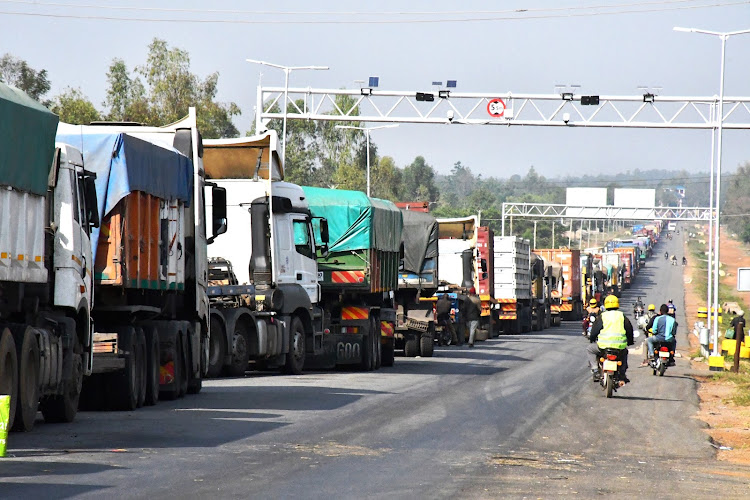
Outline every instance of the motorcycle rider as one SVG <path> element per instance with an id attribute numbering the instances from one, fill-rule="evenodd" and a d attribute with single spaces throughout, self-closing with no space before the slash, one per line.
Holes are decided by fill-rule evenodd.
<path id="1" fill-rule="evenodd" d="M 683 256 L 682 261 L 682 265 L 685 266 L 687 265 L 687 260 L 685 256 Z"/>
<path id="2" fill-rule="evenodd" d="M 676 343 L 675 339 L 677 324 L 673 317 L 668 314 L 669 308 L 666 303 L 660 306 L 660 314 L 654 322 L 653 326 L 654 330 L 654 335 L 648 338 L 648 355 L 651 360 L 654 356 L 654 343 L 661 342 L 668 344 L 670 351 L 674 351 Z M 670 359 L 670 365 L 673 363 Z"/>
<path id="3" fill-rule="evenodd" d="M 627 347 L 634 344 L 633 326 L 626 316 L 619 309 L 619 299 L 614 295 L 608 295 L 604 302 L 605 311 L 600 314 L 592 327 L 590 339 L 591 344 L 587 347 L 588 360 L 594 382 L 598 382 L 601 376 L 598 361 L 606 348 L 620 349 L 620 357 L 622 364 L 620 371 L 624 382 L 628 384 L 629 380 L 626 376 L 628 352 Z"/>
<path id="4" fill-rule="evenodd" d="M 668 250 L 667 252 L 666 250 L 664 256 L 665 260 L 668 260 L 669 256 Z"/>
<path id="5" fill-rule="evenodd" d="M 436 303 L 436 312 L 438 324 L 444 328 L 444 332 L 449 334 L 446 340 L 450 339 L 451 340 L 446 342 L 446 345 L 452 342 L 455 346 L 458 340 L 451 316 L 452 304 L 448 296 L 448 294 L 444 293 L 438 299 Z"/>
<path id="6" fill-rule="evenodd" d="M 671 260 L 671 265 L 676 266 L 677 264 L 677 260 L 675 255 L 672 255 Z"/>
<path id="7" fill-rule="evenodd" d="M 653 324 L 655 319 L 661 314 L 656 312 L 654 304 L 649 304 L 647 316 L 648 316 L 648 321 L 647 325 L 645 329 L 645 333 L 646 339 L 643 341 L 646 342 L 647 338 L 653 335 Z M 647 349 L 644 349 L 644 358 L 640 366 L 644 367 L 648 366 L 648 353 Z"/>
<path id="8" fill-rule="evenodd" d="M 596 299 L 592 298 L 589 302 L 589 304 L 586 308 L 586 316 L 585 320 L 583 324 L 583 330 L 582 335 L 585 336 L 587 335 L 587 330 L 589 319 L 591 315 L 598 316 L 600 313 L 600 308 Z"/>

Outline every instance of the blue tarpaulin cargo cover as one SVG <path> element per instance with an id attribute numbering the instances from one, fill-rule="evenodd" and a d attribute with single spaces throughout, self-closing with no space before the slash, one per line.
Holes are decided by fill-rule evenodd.
<path id="1" fill-rule="evenodd" d="M 85 169 L 97 174 L 96 182 L 97 198 L 101 220 L 125 197 L 132 191 L 141 191 L 166 200 L 177 199 L 189 206 L 193 192 L 193 166 L 191 160 L 174 149 L 169 149 L 121 132 L 102 133 L 100 126 L 94 131 L 86 126 L 73 125 L 61 123 L 58 127 L 58 131 L 56 140 L 80 149 L 83 155 Z M 98 228 L 92 232 L 92 248 L 96 251 L 98 240 Z"/>

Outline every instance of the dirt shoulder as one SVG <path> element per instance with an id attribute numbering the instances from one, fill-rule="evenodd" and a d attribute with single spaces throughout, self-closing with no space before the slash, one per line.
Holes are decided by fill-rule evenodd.
<path id="1" fill-rule="evenodd" d="M 698 383 L 698 394 L 700 401 L 700 409 L 696 417 L 708 424 L 706 431 L 718 448 L 718 460 L 750 465 L 750 406 L 738 405 L 733 399 L 737 396 L 738 387 L 736 383 L 727 379 L 717 379 L 710 376 L 705 377 L 695 376 Z M 722 233 L 720 258 L 726 272 L 719 280 L 734 290 L 736 286 L 736 268 L 750 266 L 750 250 L 740 242 Z M 695 265 L 695 258 L 688 257 L 688 265 L 684 270 L 686 313 L 690 330 L 697 320 L 697 308 L 706 304 L 705 290 L 698 286 L 690 286 L 706 271 L 697 269 Z M 692 368 L 698 372 L 708 371 L 707 359 L 697 358 L 692 361 Z M 690 334 L 691 355 L 699 355 L 699 341 L 696 335 Z M 750 310 L 746 293 L 741 298 L 747 303 L 739 305 L 746 310 Z M 699 233 L 700 229 L 692 226 L 688 232 Z M 686 242 L 684 253 L 689 255 Z M 707 226 L 702 230 L 707 234 Z M 705 239 L 704 235 L 695 238 Z"/>

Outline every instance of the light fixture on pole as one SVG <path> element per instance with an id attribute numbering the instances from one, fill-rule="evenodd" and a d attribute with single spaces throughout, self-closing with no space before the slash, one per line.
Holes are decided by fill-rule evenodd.
<path id="1" fill-rule="evenodd" d="M 379 129 L 390 128 L 394 128 L 400 126 L 397 124 L 391 124 L 389 125 L 385 125 L 370 127 L 362 127 L 342 125 L 336 125 L 336 128 L 341 129 L 351 129 L 364 131 L 366 136 L 366 147 L 367 169 L 367 196 L 369 197 L 371 192 L 370 185 L 370 131 Z"/>
<path id="2" fill-rule="evenodd" d="M 706 34 L 720 37 L 721 43 L 720 89 L 717 118 L 718 136 L 717 145 L 715 195 L 715 207 L 716 211 L 714 229 L 714 259 L 713 322 L 713 355 L 717 357 L 720 353 L 718 344 L 719 278 L 720 248 L 720 215 L 719 211 L 720 203 L 723 127 L 724 115 L 723 111 L 724 97 L 724 84 L 726 41 L 730 36 L 750 33 L 750 29 L 730 32 L 718 32 L 693 28 L 673 27 L 674 31 Z M 709 308 L 709 313 L 713 312 Z"/>
<path id="3" fill-rule="evenodd" d="M 285 86 L 283 112 L 282 149 L 281 161 L 282 159 L 282 166 L 285 166 L 285 155 L 287 143 L 286 139 L 287 121 L 288 88 L 289 86 L 289 76 L 292 71 L 299 70 L 327 70 L 330 68 L 326 66 L 285 66 L 258 60 L 246 59 L 247 62 L 277 68 L 283 70 L 285 75 Z"/>

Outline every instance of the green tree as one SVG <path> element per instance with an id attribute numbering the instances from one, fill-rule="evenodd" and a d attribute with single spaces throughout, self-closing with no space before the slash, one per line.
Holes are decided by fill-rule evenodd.
<path id="1" fill-rule="evenodd" d="M 735 233 L 746 243 L 750 243 L 750 218 L 746 215 L 750 213 L 750 162 L 745 162 L 738 169 L 735 175 L 731 177 L 727 183 L 725 201 L 721 211 L 725 218 L 721 219 L 726 222 L 730 230 Z"/>
<path id="2" fill-rule="evenodd" d="M 135 68 L 135 75 L 130 75 L 125 65 L 121 60 L 115 59 L 109 68 L 107 97 L 105 104 L 108 108 L 107 116 L 117 119 L 126 119 L 143 122 L 152 125 L 164 125 L 175 121 L 188 114 L 188 108 L 194 105 L 197 109 L 197 121 L 203 136 L 207 138 L 228 137 L 237 137 L 239 132 L 232 122 L 232 117 L 240 114 L 240 108 L 234 103 L 220 103 L 215 101 L 218 88 L 219 73 L 212 73 L 202 80 L 191 72 L 189 54 L 181 49 L 169 47 L 166 41 L 155 38 L 149 46 L 146 64 Z M 140 80 L 139 76 L 144 79 L 145 83 Z"/>
<path id="3" fill-rule="evenodd" d="M 403 174 L 402 170 L 397 167 L 393 158 L 388 155 L 379 159 L 377 163 L 371 166 L 371 192 L 373 197 L 385 199 L 392 201 L 399 201 L 399 188 Z"/>
<path id="4" fill-rule="evenodd" d="M 403 185 L 402 195 L 403 201 L 436 201 L 439 197 L 439 191 L 435 183 L 435 173 L 433 168 L 427 164 L 425 158 L 421 156 L 417 156 L 411 164 L 404 168 L 402 187 Z"/>
<path id="5" fill-rule="evenodd" d="M 107 75 L 108 88 L 104 106 L 108 107 L 107 119 L 114 121 L 131 121 L 145 123 L 155 122 L 154 117 L 150 116 L 150 108 L 143 83 L 138 77 L 131 77 L 123 60 L 115 58 L 109 68 Z"/>
<path id="6" fill-rule="evenodd" d="M 0 60 L 0 81 L 18 88 L 22 90 L 34 99 L 43 103 L 44 105 L 49 106 L 50 102 L 43 99 L 51 87 L 47 74 L 47 70 L 43 69 L 37 71 L 30 67 L 27 62 L 6 53 Z"/>
<path id="7" fill-rule="evenodd" d="M 100 114 L 93 105 L 78 88 L 72 88 L 68 87 L 60 94 L 54 98 L 51 109 L 55 113 L 59 116 L 61 121 L 66 123 L 87 125 L 90 123 L 101 119 Z"/>

